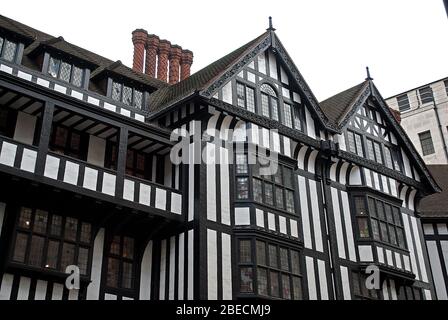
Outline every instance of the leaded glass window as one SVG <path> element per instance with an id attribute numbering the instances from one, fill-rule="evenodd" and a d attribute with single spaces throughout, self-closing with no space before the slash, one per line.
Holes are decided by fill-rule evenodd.
<path id="1" fill-rule="evenodd" d="M 71 69 L 72 69 L 71 65 L 65 62 L 62 62 L 60 67 L 60 71 L 59 78 L 64 81 L 69 82 L 70 80 Z"/>
<path id="2" fill-rule="evenodd" d="M 113 100 L 121 102 L 129 106 L 132 106 L 141 109 L 143 106 L 144 101 L 143 100 L 143 92 L 125 85 L 121 83 L 113 81 L 112 84 L 111 97 Z"/>
<path id="3" fill-rule="evenodd" d="M 6 61 L 13 62 L 15 58 L 17 49 L 17 43 L 10 41 L 6 39 L 6 40 L 3 41 L 3 49 L 0 45 L 0 49 L 2 50 L 2 58 L 6 60 Z"/>
<path id="4" fill-rule="evenodd" d="M 12 257 L 12 262 L 26 265 L 42 269 L 48 269 L 64 273 L 67 265 L 76 265 L 80 267 L 80 273 L 87 276 L 89 269 L 89 257 L 92 249 L 91 238 L 91 227 L 90 223 L 82 222 L 75 218 L 60 216 L 44 210 L 22 207 L 20 209 L 15 230 L 15 239 Z M 80 228 L 84 231 L 81 233 L 75 232 Z"/>
<path id="5" fill-rule="evenodd" d="M 78 87 L 82 87 L 84 78 L 84 69 L 81 68 L 75 65 L 56 58 L 54 57 L 50 57 L 47 73 L 53 77 L 72 84 Z"/>
<path id="6" fill-rule="evenodd" d="M 260 88 L 261 94 L 261 112 L 263 116 L 270 118 L 277 121 L 279 120 L 278 109 L 278 102 L 277 95 L 275 91 L 270 85 L 266 84 L 262 84 Z"/>
<path id="7" fill-rule="evenodd" d="M 132 102 L 132 89 L 130 87 L 124 86 L 123 87 L 123 95 L 122 102 L 127 105 L 130 106 L 131 106 Z"/>
<path id="8" fill-rule="evenodd" d="M 130 237 L 118 235 L 114 235 L 110 243 L 107 253 L 107 261 L 106 284 L 110 287 L 124 289 L 131 289 L 135 286 L 133 282 L 134 276 L 134 239 Z"/>
<path id="9" fill-rule="evenodd" d="M 283 104 L 284 108 L 284 124 L 289 127 L 292 128 L 293 123 L 292 120 L 292 112 L 291 105 L 287 103 L 285 103 Z"/>

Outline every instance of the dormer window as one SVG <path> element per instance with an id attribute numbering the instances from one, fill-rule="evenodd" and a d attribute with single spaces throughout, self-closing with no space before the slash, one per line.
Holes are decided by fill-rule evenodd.
<path id="1" fill-rule="evenodd" d="M 112 84 L 112 100 L 119 101 L 129 106 L 132 106 L 141 109 L 143 104 L 143 92 L 130 87 L 120 83 L 114 81 Z"/>
<path id="2" fill-rule="evenodd" d="M 51 57 L 49 63 L 48 72 L 51 76 L 72 84 L 78 87 L 81 87 L 83 83 L 84 73 L 83 69 L 74 65 L 58 59 Z"/>
<path id="3" fill-rule="evenodd" d="M 17 47 L 18 47 L 17 43 L 11 41 L 7 39 L 0 37 L 0 57 L 5 60 L 11 62 L 13 62 L 15 59 L 17 51 Z"/>

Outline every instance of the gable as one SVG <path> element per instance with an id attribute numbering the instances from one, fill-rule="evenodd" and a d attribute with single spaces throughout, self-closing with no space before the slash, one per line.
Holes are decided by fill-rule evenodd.
<path id="1" fill-rule="evenodd" d="M 354 152 L 363 157 L 385 165 L 391 169 L 400 171 L 409 178 L 419 181 L 424 178 L 432 188 L 437 192 L 439 188 L 429 172 L 426 166 L 410 140 L 384 101 L 379 92 L 370 80 L 368 85 L 363 87 L 362 91 L 358 93 L 357 97 L 350 103 L 350 107 L 346 111 L 346 116 L 340 119 L 340 125 L 343 129 L 343 133 L 345 145 L 341 146 L 347 151 Z M 350 138 L 350 131 L 364 136 L 364 154 L 361 155 L 358 147 L 353 148 L 353 139 Z M 391 154 L 392 162 L 394 162 L 394 156 L 399 158 L 400 164 L 399 170 L 396 169 L 394 163 L 391 168 L 388 163 L 387 149 L 392 150 Z M 377 148 L 381 148 L 381 153 L 382 161 L 377 160 L 379 158 L 375 153 Z M 367 141 L 372 141 L 369 146 Z M 377 142 L 381 147 L 376 146 Z M 373 158 L 372 155 L 372 146 L 373 148 Z"/>

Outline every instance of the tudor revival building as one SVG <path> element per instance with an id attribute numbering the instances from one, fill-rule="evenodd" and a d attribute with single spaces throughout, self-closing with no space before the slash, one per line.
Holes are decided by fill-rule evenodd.
<path id="1" fill-rule="evenodd" d="M 421 223 L 416 208 L 421 197 L 439 191 L 437 184 L 370 79 L 319 104 L 272 27 L 255 39 L 190 76 L 192 53 L 139 29 L 133 32 L 134 64 L 132 69 L 5 17 L 0 18 L 0 299 L 242 299 L 252 297 L 275 299 L 434 299 L 435 295 Z M 365 268 L 373 264 L 381 270 L 381 288 L 369 290 L 364 286 Z M 78 265 L 81 275 L 80 290 L 64 287 L 67 265 Z M 184 146 L 179 153 L 185 161 L 174 163 L 170 156 L 179 145 L 169 137 L 173 131 L 183 138 Z M 266 174 L 266 159 L 278 169 Z"/>

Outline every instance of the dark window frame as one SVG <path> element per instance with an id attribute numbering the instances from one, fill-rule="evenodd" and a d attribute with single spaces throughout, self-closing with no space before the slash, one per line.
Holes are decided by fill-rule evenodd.
<path id="1" fill-rule="evenodd" d="M 237 103 L 238 107 L 244 108 L 246 110 L 255 113 L 257 112 L 257 101 L 256 92 L 255 88 L 245 83 L 240 81 L 236 81 L 237 95 Z M 248 97 L 248 90 L 252 90 L 252 96 L 253 102 L 252 100 L 253 105 L 250 105 Z M 240 94 L 239 90 L 242 86 L 244 96 L 240 98 Z M 241 106 L 240 101 L 242 101 L 242 105 Z"/>
<path id="2" fill-rule="evenodd" d="M 138 276 L 137 272 L 138 262 L 136 242 L 136 238 L 123 234 L 114 234 L 109 236 L 104 252 L 104 267 L 103 271 L 104 277 L 104 286 L 112 290 L 122 292 L 124 295 L 131 294 L 138 288 Z M 112 259 L 118 261 L 118 269 L 116 274 L 117 283 L 115 286 L 109 282 L 110 263 Z M 130 264 L 131 268 L 130 287 L 123 286 L 124 275 L 123 270 L 125 264 Z M 131 239 L 133 244 L 132 247 L 132 257 L 128 257 L 124 256 L 124 247 L 125 239 Z M 119 253 L 112 252 L 112 247 L 116 238 L 119 238 Z"/>
<path id="3" fill-rule="evenodd" d="M 129 107 L 134 108 L 141 110 L 143 110 L 145 105 L 145 97 L 146 95 L 144 90 L 140 90 L 121 81 L 116 81 L 112 79 L 110 83 L 111 87 L 110 94 L 110 98 L 115 101 L 122 103 Z M 131 89 L 131 103 L 129 104 L 124 101 L 123 102 L 124 92 L 124 88 L 126 87 Z M 120 87 L 120 92 L 119 97 L 117 100 L 114 96 L 113 89 L 114 91 L 114 85 L 119 85 Z M 136 92 L 140 93 L 141 95 L 141 104 L 140 106 L 136 104 Z"/>
<path id="4" fill-rule="evenodd" d="M 60 80 L 80 88 L 83 88 L 86 75 L 86 69 L 76 64 L 69 62 L 66 60 L 50 55 L 47 70 L 45 70 L 46 73 L 52 77 Z M 63 63 L 64 63 L 70 66 L 70 72 L 69 79 L 68 81 L 64 79 L 61 78 L 61 67 Z M 74 83 L 74 72 L 75 68 L 80 69 L 82 73 L 81 74 L 80 83 L 78 84 Z M 52 60 L 58 62 L 58 65 L 56 75 L 53 75 L 50 71 Z"/>
<path id="5" fill-rule="evenodd" d="M 65 215 L 49 210 L 45 210 L 26 206 L 22 206 L 16 209 L 17 215 L 15 220 L 14 231 L 12 238 L 12 243 L 9 258 L 10 263 L 14 265 L 29 269 L 38 270 L 40 272 L 63 275 L 66 275 L 64 267 L 62 271 L 63 250 L 64 244 L 68 244 L 74 246 L 74 250 L 72 263 L 67 265 L 73 264 L 79 267 L 80 249 L 87 250 L 86 269 L 84 273 L 80 267 L 80 273 L 81 277 L 89 277 L 91 269 L 93 256 L 93 243 L 94 239 L 93 226 L 91 222 Z M 42 254 L 40 257 L 40 266 L 31 264 L 29 260 L 32 246 L 32 242 L 33 236 L 43 238 Z M 19 234 L 26 235 L 27 239 L 24 255 L 24 262 L 15 260 L 17 238 Z M 48 265 L 48 249 L 50 242 L 56 242 L 58 245 L 58 253 L 56 259 L 56 266 L 53 268 Z M 47 218 L 45 231 L 39 231 L 33 230 L 36 222 L 36 211 L 46 213 Z M 68 219 L 75 219 L 77 223 L 75 239 L 66 237 L 66 224 Z M 31 211 L 31 219 L 27 227 L 20 226 L 20 222 L 22 215 L 22 210 L 27 209 Z M 52 224 L 54 216 L 60 218 L 60 231 L 59 235 L 52 233 Z M 83 225 L 88 225 L 90 230 L 89 237 L 89 241 L 82 241 L 82 237 Z"/>

